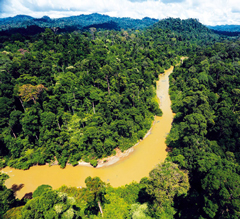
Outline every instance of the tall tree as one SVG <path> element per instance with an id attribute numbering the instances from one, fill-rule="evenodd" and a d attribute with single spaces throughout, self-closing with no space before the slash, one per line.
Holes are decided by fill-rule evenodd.
<path id="1" fill-rule="evenodd" d="M 90 197 L 88 201 L 89 203 L 93 201 L 93 202 L 97 202 L 97 204 L 102 215 L 103 218 L 103 212 L 101 204 L 102 203 L 104 199 L 104 195 L 106 191 L 106 183 L 105 183 L 98 177 L 91 178 L 90 176 L 88 177 L 87 177 L 85 181 L 88 192 L 89 190 L 90 196 Z"/>
<path id="2" fill-rule="evenodd" d="M 186 172 L 182 171 L 178 168 L 178 165 L 168 161 L 166 161 L 157 165 L 157 167 L 152 170 L 149 175 L 149 182 L 147 185 L 147 192 L 153 199 L 153 209 L 157 218 L 172 218 L 176 212 L 174 209 L 173 204 L 174 204 L 173 200 L 175 196 L 187 195 L 189 188 L 188 174 Z"/>

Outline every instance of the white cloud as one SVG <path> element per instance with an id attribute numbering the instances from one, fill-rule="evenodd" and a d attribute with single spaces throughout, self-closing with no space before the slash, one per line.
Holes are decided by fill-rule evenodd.
<path id="1" fill-rule="evenodd" d="M 186 0 L 162 0 L 160 1 L 167 4 L 172 3 L 181 3 L 185 1 Z"/>
<path id="2" fill-rule="evenodd" d="M 160 19 L 168 17 L 179 17 L 183 19 L 190 18 L 197 18 L 204 24 L 210 25 L 225 24 L 240 24 L 240 7 L 239 0 L 160 0 L 86 0 L 13 0 L 0 0 L 0 17 L 14 16 L 18 14 L 24 14 L 36 17 L 41 17 L 46 14 L 52 18 L 64 17 L 74 15 L 96 13 L 106 14 L 111 16 L 139 18 L 150 17 Z"/>

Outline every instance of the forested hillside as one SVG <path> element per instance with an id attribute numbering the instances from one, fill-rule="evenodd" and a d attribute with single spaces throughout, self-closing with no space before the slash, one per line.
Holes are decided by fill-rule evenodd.
<path id="1" fill-rule="evenodd" d="M 2 174 L 0 180 L 1 214 L 10 209 L 3 218 L 39 218 L 147 218 L 239 218 L 240 206 L 239 188 L 240 136 L 239 118 L 240 108 L 239 102 L 240 64 L 240 43 L 239 39 L 226 40 L 213 33 L 194 19 L 183 20 L 169 18 L 159 22 L 150 28 L 144 30 L 98 31 L 92 27 L 88 32 L 64 34 L 58 35 L 48 28 L 41 34 L 26 38 L 18 34 L 10 38 L 2 37 L 0 46 L 0 145 L 1 167 L 6 165 L 22 169 L 26 169 L 35 164 L 44 164 L 56 160 L 64 168 L 67 162 L 76 165 L 81 158 L 96 167 L 98 159 L 114 153 L 116 146 L 125 151 L 143 137 L 151 125 L 154 115 L 161 115 L 155 92 L 155 83 L 160 73 L 171 65 L 176 65 L 170 79 L 170 93 L 175 116 L 171 130 L 166 141 L 169 153 L 167 160 L 153 169 L 148 176 L 141 180 L 115 189 L 98 178 L 86 178 L 86 188 L 73 188 L 64 186 L 56 190 L 47 185 L 42 185 L 32 194 L 19 201 L 14 199 L 12 190 L 7 189 L 3 184 L 7 177 Z M 183 55 L 189 57 L 181 65 L 177 65 Z"/>
<path id="2" fill-rule="evenodd" d="M 186 28 L 185 32 L 171 32 L 180 20 L 166 19 L 148 30 L 142 31 L 137 30 L 129 31 L 97 31 L 93 28 L 83 34 L 72 33 L 72 34 L 57 35 L 48 28 L 43 34 L 27 39 L 19 35 L 12 36 L 11 41 L 5 41 L 1 46 L 1 124 L 1 156 L 5 157 L 6 165 L 26 169 L 31 165 L 48 163 L 56 159 L 63 168 L 68 161 L 74 165 L 81 159 L 96 165 L 96 159 L 111 155 L 117 147 L 124 150 L 129 148 L 142 138 L 150 127 L 154 115 L 162 115 L 158 105 L 155 92 L 155 81 L 163 70 L 175 63 L 179 55 L 194 53 L 207 39 L 210 44 L 219 38 L 195 20 L 188 20 L 184 21 L 181 28 Z M 160 29 L 164 22 L 173 23 L 168 29 Z M 185 36 L 189 36 L 191 40 L 186 42 Z"/>
<path id="3" fill-rule="evenodd" d="M 162 115 L 158 105 L 155 92 L 155 81 L 160 73 L 174 63 L 176 57 L 173 45 L 179 42 L 172 41 L 167 31 L 160 30 L 154 34 L 154 39 L 151 31 L 142 32 L 136 31 L 129 32 L 125 31 L 117 32 L 113 31 L 97 32 L 93 29 L 90 34 L 85 33 L 85 35 L 75 34 L 56 35 L 48 28 L 44 33 L 30 41 L 24 41 L 4 42 L 1 49 L 1 134 L 1 153 L 7 164 L 16 168 L 22 168 L 26 169 L 33 164 L 43 164 L 57 159 L 62 168 L 68 161 L 75 166 L 80 159 L 97 164 L 96 159 L 111 155 L 116 147 L 124 150 L 130 147 L 143 137 L 151 125 L 154 115 Z"/>

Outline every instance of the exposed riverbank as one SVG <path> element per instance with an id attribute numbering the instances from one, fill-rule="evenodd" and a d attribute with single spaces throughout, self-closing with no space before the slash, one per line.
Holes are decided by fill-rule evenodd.
<path id="1" fill-rule="evenodd" d="M 96 168 L 100 168 L 110 166 L 116 163 L 122 159 L 128 156 L 133 152 L 135 147 L 142 141 L 151 134 L 152 126 L 149 131 L 146 134 L 142 140 L 141 140 L 136 144 L 132 147 L 122 152 L 121 150 L 117 148 L 115 149 L 116 153 L 116 155 L 114 155 L 98 160 L 98 164 Z M 78 166 L 87 166 L 92 167 L 91 164 L 83 161 L 79 161 Z M 153 126 L 155 122 L 155 118 L 152 125 Z"/>

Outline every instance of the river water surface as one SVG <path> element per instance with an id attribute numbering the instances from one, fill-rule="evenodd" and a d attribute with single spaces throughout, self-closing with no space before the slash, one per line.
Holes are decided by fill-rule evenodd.
<path id="1" fill-rule="evenodd" d="M 16 193 L 18 198 L 22 198 L 26 193 L 33 192 L 39 185 L 46 184 L 51 185 L 55 189 L 56 189 L 63 185 L 79 187 L 80 186 L 84 187 L 85 185 L 84 181 L 89 176 L 93 177 L 98 176 L 104 181 L 109 183 L 114 187 L 116 187 L 131 183 L 133 181 L 139 182 L 141 178 L 148 176 L 149 172 L 160 162 L 165 160 L 167 154 L 165 140 L 167 135 L 170 131 L 173 118 L 173 114 L 171 108 L 171 102 L 168 94 L 169 86 L 169 81 L 168 76 L 173 72 L 173 67 L 167 70 L 166 70 L 164 74 L 160 75 L 157 84 L 157 95 L 160 100 L 160 107 L 163 112 L 163 117 L 156 117 L 149 136 L 139 143 L 138 145 L 134 146 L 134 151 L 129 156 L 122 158 L 116 163 L 107 167 L 96 168 L 85 166 L 78 166 L 74 167 L 68 164 L 65 169 L 62 169 L 57 165 L 49 167 L 48 165 L 40 166 L 34 166 L 27 170 L 18 170 L 8 167 L 4 168 L 2 172 L 6 173 L 11 177 L 5 183 L 8 188 L 11 188 L 13 184 L 24 185 L 22 189 Z"/>

